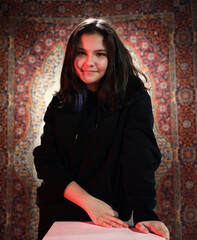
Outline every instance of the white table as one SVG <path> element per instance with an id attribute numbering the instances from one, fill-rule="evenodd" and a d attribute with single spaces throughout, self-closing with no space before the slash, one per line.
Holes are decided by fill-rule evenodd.
<path id="1" fill-rule="evenodd" d="M 145 234 L 141 233 L 135 231 L 135 229 L 121 228 L 120 229 L 116 228 L 106 228 L 95 225 L 93 223 L 89 222 L 55 222 L 49 230 L 48 232 L 43 239 L 44 240 L 164 240 L 164 238 L 150 233 L 149 234 Z"/>

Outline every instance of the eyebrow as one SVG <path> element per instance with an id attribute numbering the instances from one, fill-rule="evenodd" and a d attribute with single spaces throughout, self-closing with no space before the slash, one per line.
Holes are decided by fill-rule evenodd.
<path id="1" fill-rule="evenodd" d="M 103 49 L 96 49 L 95 52 L 107 52 L 107 50 Z M 78 50 L 82 50 L 86 51 L 86 49 L 79 47 Z"/>

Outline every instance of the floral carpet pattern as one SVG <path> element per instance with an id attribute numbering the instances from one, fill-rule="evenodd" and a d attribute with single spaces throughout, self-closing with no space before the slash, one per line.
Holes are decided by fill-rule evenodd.
<path id="1" fill-rule="evenodd" d="M 24 1 L 9 0 L 0 2 L 0 134 L 0 239 L 14 239 L 35 240 L 37 235 L 38 217 L 38 210 L 36 204 L 36 189 L 40 182 L 36 177 L 32 153 L 34 147 L 39 144 L 43 123 L 43 115 L 53 94 L 59 87 L 58 83 L 67 42 L 69 36 L 76 25 L 82 18 L 91 16 L 104 17 L 110 20 L 133 56 L 134 62 L 148 77 L 155 119 L 154 129 L 162 155 L 162 162 L 156 174 L 157 202 L 156 212 L 169 228 L 172 240 L 192 240 L 197 239 L 197 171 L 196 124 L 197 120 L 196 113 L 197 61 L 197 5 L 196 1 L 182 0 L 171 1 L 167 0 L 105 1 L 62 1 L 54 0 Z"/>

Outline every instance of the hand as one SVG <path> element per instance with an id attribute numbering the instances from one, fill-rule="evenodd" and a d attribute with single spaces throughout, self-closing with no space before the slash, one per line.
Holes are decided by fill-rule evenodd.
<path id="1" fill-rule="evenodd" d="M 135 226 L 136 229 L 143 233 L 147 233 L 151 232 L 156 234 L 160 236 L 166 238 L 164 239 L 168 240 L 170 239 L 170 235 L 168 230 L 164 223 L 159 221 L 144 221 L 142 222 L 138 222 Z"/>
<path id="2" fill-rule="evenodd" d="M 92 220 L 94 224 L 105 227 L 109 228 L 112 227 L 120 228 L 123 227 L 129 227 L 128 224 L 124 223 L 122 220 L 118 219 L 118 213 L 109 206 L 109 205 L 102 201 L 96 198 L 92 197 L 90 197 L 86 206 L 87 206 L 86 209 L 85 209 L 88 214 Z"/>
<path id="3" fill-rule="evenodd" d="M 109 205 L 102 201 L 94 197 L 87 192 L 79 185 L 74 181 L 70 182 L 72 183 L 69 183 L 64 192 L 64 197 L 76 204 L 85 210 L 93 222 L 94 224 L 105 227 L 114 227 L 119 228 L 124 227 L 128 227 L 130 226 L 119 219 L 118 218 L 118 213 L 112 209 Z"/>

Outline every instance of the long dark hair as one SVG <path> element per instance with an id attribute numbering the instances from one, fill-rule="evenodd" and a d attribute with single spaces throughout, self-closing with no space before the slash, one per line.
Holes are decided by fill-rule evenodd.
<path id="1" fill-rule="evenodd" d="M 102 35 L 104 39 L 104 43 L 107 49 L 108 65 L 106 72 L 102 79 L 100 80 L 99 85 L 97 90 L 97 94 L 99 101 L 101 107 L 106 110 L 112 111 L 116 110 L 120 108 L 124 105 L 127 91 L 128 81 L 131 83 L 137 80 L 138 89 L 140 88 L 142 91 L 145 87 L 142 80 L 138 77 L 139 73 L 146 79 L 146 76 L 139 70 L 134 66 L 130 53 L 124 45 L 120 39 L 116 32 L 112 26 L 108 21 L 103 19 L 98 19 L 90 18 L 81 22 L 75 29 L 72 33 L 68 41 L 61 76 L 60 93 L 63 103 L 68 102 L 72 106 L 76 105 L 77 97 L 80 93 L 83 97 L 84 95 L 85 84 L 84 84 L 75 73 L 74 60 L 77 53 L 77 48 L 82 35 L 87 33 L 92 34 L 97 33 Z"/>

